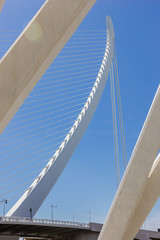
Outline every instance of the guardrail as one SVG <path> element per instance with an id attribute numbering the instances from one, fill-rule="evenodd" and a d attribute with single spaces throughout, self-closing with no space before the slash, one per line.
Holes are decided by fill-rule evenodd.
<path id="1" fill-rule="evenodd" d="M 15 217 L 0 217 L 0 223 L 3 222 L 9 223 L 7 222 L 14 223 L 31 223 L 46 224 L 57 225 L 55 226 L 75 227 L 87 229 L 90 229 L 90 224 L 83 223 L 77 222 L 66 221 L 56 220 L 44 219 L 32 218 L 34 219 L 29 218 Z"/>

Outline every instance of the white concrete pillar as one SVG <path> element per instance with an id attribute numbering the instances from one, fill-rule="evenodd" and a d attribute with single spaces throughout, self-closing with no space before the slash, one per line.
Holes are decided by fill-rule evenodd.
<path id="1" fill-rule="evenodd" d="M 16 112 L 33 88 L 48 68 L 52 62 L 67 42 L 84 18 L 96 0 L 80 0 L 76 1 L 70 0 L 47 0 L 28 25 L 9 50 L 0 61 L 0 135 L 4 129 L 12 118 Z"/>
<path id="2" fill-rule="evenodd" d="M 138 211 L 136 210 L 138 206 L 144 199 L 144 194 L 146 186 L 152 182 L 151 179 L 148 183 L 148 178 L 151 168 L 160 148 L 160 84 L 156 94 L 141 132 L 134 149 L 130 160 L 113 202 L 99 237 L 98 240 L 125 240 L 123 239 L 132 240 L 127 237 L 128 230 L 132 228 L 132 236 L 135 236 L 138 230 L 141 226 L 141 222 L 143 223 L 145 219 L 145 214 L 141 216 L 141 217 L 136 225 L 133 215 L 135 214 L 136 219 Z M 157 193 L 152 193 L 156 195 L 150 198 L 150 204 L 152 205 L 147 205 L 147 214 L 151 210 L 149 206 L 153 206 L 157 197 Z M 133 220 L 134 224 L 131 224 Z M 149 189 L 152 187 L 148 187 Z"/>

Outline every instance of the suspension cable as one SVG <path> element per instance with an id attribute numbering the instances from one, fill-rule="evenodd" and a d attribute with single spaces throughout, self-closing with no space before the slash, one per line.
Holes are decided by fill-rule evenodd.
<path id="1" fill-rule="evenodd" d="M 49 134 L 49 135 L 41 137 L 39 137 L 39 138 L 29 142 L 25 142 L 25 144 L 20 145 L 11 149 L 6 150 L 8 151 L 1 152 L 1 154 L 7 153 L 13 150 L 16 150 L 18 148 L 23 146 L 23 147 L 28 145 L 31 144 L 38 142 L 39 140 L 43 140 L 54 135 L 55 134 Z M 61 127 L 75 122 L 75 120 L 68 122 L 64 124 L 62 124 L 58 126 L 51 128 L 48 129 L 37 133 L 31 136 L 33 137 L 34 135 L 34 137 L 43 133 L 45 133 L 49 131 L 57 129 Z M 4 158 L 1 158 L 0 161 L 1 162 L 19 154 L 24 153 L 26 151 L 28 151 L 28 149 L 27 149 L 24 150 L 19 152 L 17 150 L 16 153 L 12 155 L 10 155 Z M 34 146 L 30 148 L 29 149 L 34 148 Z M 39 146 L 41 145 L 36 145 L 36 147 Z M 3 167 L 2 165 L 1 167 Z"/>
<path id="2" fill-rule="evenodd" d="M 99 65 L 103 57 L 101 54 L 106 44 L 106 31 L 94 31 L 96 30 L 89 32 L 77 31 L 64 48 L 62 52 L 56 58 L 47 71 L 40 80 L 29 97 L 25 102 L 2 135 L 2 139 L 0 139 L 1 147 L 1 169 L 2 169 L 0 175 L 6 177 L 0 181 L 1 182 L 5 182 L 5 185 L 1 186 L 0 190 L 8 188 L 9 190 L 2 193 L 1 197 L 7 195 L 12 192 L 14 192 L 33 181 L 29 179 L 30 176 L 42 170 L 41 166 L 50 160 L 57 148 L 62 142 L 75 120 L 85 103 L 89 93 L 93 86 Z M 8 34 L 2 34 L 1 37 L 0 42 L 8 43 L 7 48 L 16 35 L 8 32 Z M 40 166 L 38 170 L 28 173 L 31 169 L 35 170 L 37 166 Z M 16 194 L 8 199 L 12 199 L 22 193 Z M 30 180 L 23 183 L 21 182 L 27 178 Z M 6 40 L 7 36 L 11 39 Z M 61 93 L 58 92 L 61 87 Z M 14 187 L 17 182 L 18 186 Z M 84 85 L 80 83 L 84 81 Z M 14 178 L 18 175 L 18 179 Z"/>
<path id="3" fill-rule="evenodd" d="M 114 59 L 115 73 L 116 87 L 117 97 L 118 105 L 119 121 L 121 135 L 122 151 L 123 155 L 124 171 L 127 165 L 127 157 L 126 150 L 125 137 L 124 130 L 123 117 L 122 110 L 121 97 L 120 90 L 119 79 L 118 70 L 117 61 L 116 52 L 115 41 L 114 44 Z"/>
<path id="4" fill-rule="evenodd" d="M 110 73 L 110 77 L 111 93 L 112 110 L 113 125 L 114 141 L 114 147 L 115 157 L 116 173 L 116 178 L 117 188 L 118 188 L 120 180 L 119 162 L 119 160 L 118 145 L 117 128 L 116 112 L 115 97 L 114 81 L 113 68 L 113 64 L 112 62 Z"/>
<path id="5" fill-rule="evenodd" d="M 82 102 L 74 105 L 71 105 L 71 106 L 60 109 L 54 111 L 50 111 L 46 113 L 41 114 L 43 115 L 38 115 L 37 117 L 37 115 L 33 117 L 22 119 L 24 120 L 15 121 L 17 122 L 13 123 L 11 124 L 13 125 L 26 122 L 27 121 L 35 119 L 39 119 L 41 117 L 48 116 L 46 115 L 51 115 L 51 114 L 60 112 L 64 110 L 71 109 L 75 107 L 79 106 L 83 104 L 84 106 L 85 101 Z"/>
<path id="6" fill-rule="evenodd" d="M 23 108 L 19 110 L 19 112 L 33 109 L 39 107 L 45 106 L 49 104 L 53 104 L 54 103 L 63 101 L 74 98 L 80 96 L 87 94 L 89 94 L 91 92 L 89 91 L 79 94 L 74 95 L 66 98 L 59 98 L 56 100 L 47 102 L 47 103 L 38 104 L 38 105 L 31 106 L 27 108 Z M 18 117 L 19 116 L 15 116 L 14 118 Z M 88 96 L 88 95 L 85 97 L 87 98 Z M 67 105 L 67 102 L 66 103 Z M 59 105 L 60 107 L 60 104 Z"/>
<path id="7" fill-rule="evenodd" d="M 78 108 L 80 109 L 73 110 L 66 113 L 61 114 L 50 118 L 39 121 L 38 121 L 35 123 L 33 123 L 26 125 L 30 127 L 30 126 L 34 126 L 36 123 L 36 126 L 38 122 L 39 123 L 45 122 L 45 121 L 53 119 L 58 117 L 67 115 L 68 113 L 72 113 L 82 110 L 82 108 Z M 20 140 L 19 139 L 15 141 L 11 143 L 12 142 L 10 142 L 6 144 L 1 146 L 2 147 L 15 143 L 19 142 Z M 14 135 L 14 137 L 17 136 L 21 135 L 23 133 L 19 132 L 18 134 Z M 27 126 L 20 126 L 22 127 L 18 127 L 17 130 L 21 129 Z M 10 138 L 8 137 L 6 137 L 5 140 Z"/>
<path id="8" fill-rule="evenodd" d="M 68 104 L 73 103 L 78 101 L 79 102 L 82 100 L 86 99 L 88 97 L 82 97 L 84 98 L 77 99 L 70 101 L 59 104 L 55 106 L 52 106 L 45 108 L 45 111 L 51 109 L 57 108 L 61 106 L 67 105 Z M 44 111 L 43 109 L 38 109 L 40 110 L 37 110 L 33 112 L 26 113 L 22 114 L 18 114 L 20 115 L 14 117 L 14 120 L 16 118 L 17 120 L 17 118 L 26 116 L 30 115 L 34 113 L 34 114 L 40 112 Z"/>

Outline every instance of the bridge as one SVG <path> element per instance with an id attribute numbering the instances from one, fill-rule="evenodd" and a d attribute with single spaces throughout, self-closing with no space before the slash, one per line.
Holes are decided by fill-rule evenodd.
<path id="1" fill-rule="evenodd" d="M 74 81 L 79 72 L 77 72 L 75 77 L 65 79 L 66 75 L 71 75 L 73 70 L 67 74 L 59 75 L 60 80 L 48 81 L 53 77 L 42 77 L 46 74 L 59 73 L 63 70 L 55 70 L 51 65 L 76 30 L 79 25 L 95 2 L 95 0 L 82 0 L 78 1 L 64 0 L 55 1 L 47 0 L 39 11 L 2 58 L 0 64 L 1 85 L 0 92 L 0 130 L 3 141 L 1 161 L 5 163 L 0 167 L 6 169 L 1 174 L 7 173 L 7 177 L 0 182 L 8 182 L 1 186 L 1 196 L 6 196 L 15 189 L 11 187 L 14 183 L 19 183 L 30 175 L 35 174 L 31 184 L 22 193 L 16 192 L 13 198 L 20 194 L 21 196 L 1 220 L 1 224 L 10 224 L 1 226 L 3 231 L 12 228 L 11 232 L 22 231 L 20 224 L 22 220 L 27 226 L 30 215 L 34 216 L 57 181 L 79 143 L 90 122 L 102 95 L 107 79 L 110 73 L 114 132 L 115 148 L 115 156 L 117 164 L 117 185 L 118 189 L 109 212 L 98 239 L 103 240 L 109 239 L 116 240 L 122 240 L 133 239 L 137 232 L 159 197 L 160 143 L 160 85 L 158 88 L 127 167 L 120 184 L 117 139 L 115 97 L 115 85 L 117 84 L 118 101 L 120 106 L 120 98 L 115 42 L 115 35 L 112 20 L 108 16 L 106 22 L 107 32 L 103 56 L 96 76 L 88 83 L 88 78 L 82 76 L 78 81 Z M 48 237 L 55 237 L 55 231 L 62 232 L 83 230 L 87 232 L 92 230 L 92 225 L 73 223 L 47 222 L 43 221 L 43 224 L 51 224 L 49 231 L 54 233 Z M 23 176 L 24 171 L 32 169 L 32 162 L 42 158 L 41 150 L 46 150 L 40 168 Z M 6 136 L 4 130 L 20 107 L 21 116 L 16 116 L 17 121 L 10 123 Z M 121 131 L 125 168 L 127 163 L 125 157 L 125 143 L 122 123 Z M 22 172 L 11 173 L 19 167 L 24 167 Z M 58 117 L 56 121 L 59 125 L 48 127 Z M 31 220 L 30 224 L 41 224 L 35 220 Z M 85 97 L 79 99 L 77 96 L 83 95 L 86 88 Z M 119 108 L 120 118 L 123 124 L 122 112 Z M 63 95 L 63 99 L 56 105 L 61 95 Z M 49 103 L 53 106 L 40 108 Z M 53 72 L 47 72 L 48 68 L 52 68 Z M 59 106 L 64 112 L 59 114 Z M 21 110 L 23 103 L 28 105 Z M 22 149 L 16 145 L 18 140 Z M 86 67 L 79 66 L 77 71 Z M 24 102 L 29 95 L 29 101 Z M 31 93 L 35 86 L 35 93 Z M 38 108 L 34 109 L 38 101 Z M 9 226 L 13 219 L 13 226 Z M 22 139 L 18 137 L 23 133 Z M 39 131 L 44 126 L 45 130 Z M 67 98 L 67 104 L 73 104 L 65 106 Z M 12 163 L 12 167 L 6 168 Z M 49 91 L 44 93 L 45 88 Z M 118 79 L 116 84 L 114 78 Z M 17 174 L 19 178 L 14 179 Z M 10 189 L 5 192 L 6 187 Z M 63 58 L 68 57 L 67 53 Z M 17 130 L 16 134 L 11 133 Z M 47 116 L 53 114 L 51 118 Z M 26 121 L 30 121 L 27 126 Z M 29 160 L 24 160 L 27 156 Z M 25 167 L 29 163 L 29 168 Z M 4 202 L 9 199 L 4 198 Z M 17 229 L 15 222 L 18 223 Z M 42 133 L 41 137 L 37 136 Z M 52 97 L 56 97 L 53 101 Z M 50 120 L 45 124 L 44 122 Z M 26 233 L 27 229 L 22 235 Z M 8 154 L 12 150 L 14 151 Z"/>
<path id="2" fill-rule="evenodd" d="M 17 236 L 18 238 L 15 239 L 19 239 L 19 237 L 25 237 L 25 238 L 30 237 L 34 237 L 48 239 L 48 238 L 53 239 L 61 239 L 72 238 L 73 234 L 75 236 L 79 234 L 80 231 L 82 236 L 84 232 L 87 236 L 91 230 L 91 228 L 94 233 L 100 229 L 98 223 L 95 228 L 93 224 L 89 224 L 74 222 L 67 221 L 63 221 L 44 219 L 32 219 L 8 217 L 2 217 L 0 220 L 0 235 L 6 236 Z"/>
<path id="3" fill-rule="evenodd" d="M 102 224 L 94 223 L 92 222 L 88 224 L 84 223 L 65 221 L 52 220 L 46 219 L 32 219 L 8 217 L 2 217 L 0 220 L 0 239 L 5 240 L 18 240 L 20 236 L 26 239 L 50 239 L 73 240 L 71 239 L 78 240 L 86 240 L 90 239 L 93 240 L 97 240 L 100 232 L 102 228 Z M 150 231 L 144 230 L 140 230 L 137 234 L 134 239 L 137 240 L 160 240 L 160 232 Z"/>

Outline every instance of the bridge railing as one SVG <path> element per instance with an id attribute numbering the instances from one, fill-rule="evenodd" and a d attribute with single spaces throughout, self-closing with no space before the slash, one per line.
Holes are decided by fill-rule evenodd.
<path id="1" fill-rule="evenodd" d="M 78 228 L 77 227 L 86 229 L 90 229 L 90 224 L 77 222 L 67 221 L 55 220 L 45 219 L 31 218 L 33 219 L 29 218 L 15 217 L 0 217 L 0 222 L 9 222 L 16 223 L 14 222 L 23 223 L 30 223 L 34 224 L 32 223 L 39 224 L 49 224 L 59 226 L 63 226 L 74 227 Z"/>

